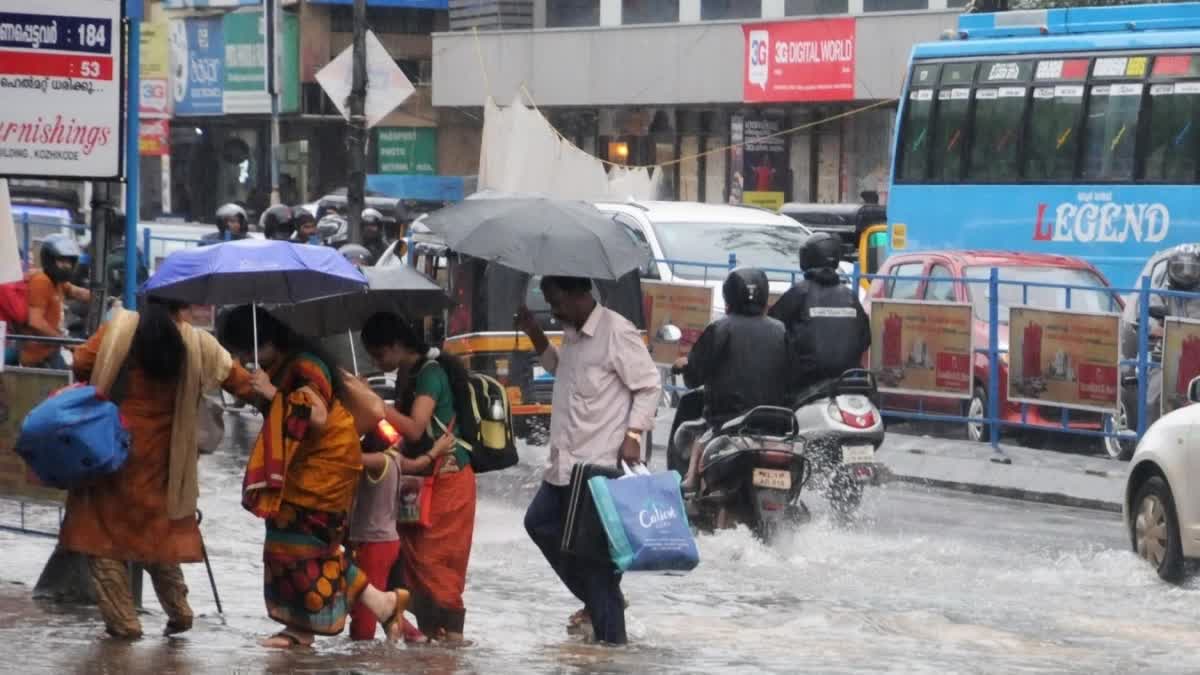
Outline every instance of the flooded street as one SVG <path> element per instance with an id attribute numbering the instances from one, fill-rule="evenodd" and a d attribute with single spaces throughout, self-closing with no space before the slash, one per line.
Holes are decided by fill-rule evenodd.
<path id="1" fill-rule="evenodd" d="M 197 619 L 196 629 L 175 640 L 156 636 L 164 620 L 147 582 L 143 621 L 148 637 L 131 645 L 101 638 L 104 629 L 94 608 L 63 608 L 30 600 L 31 589 L 53 545 L 53 540 L 0 532 L 5 564 L 0 570 L 0 641 L 9 646 L 6 667 L 21 673 L 408 672 L 850 672 L 875 669 L 902 672 L 1194 672 L 1200 669 L 1200 582 L 1177 588 L 1163 584 L 1131 554 L 1117 515 L 992 499 L 890 485 L 871 492 L 859 523 L 849 528 L 831 527 L 817 502 L 815 521 L 771 547 L 761 546 L 744 529 L 699 538 L 702 565 L 688 577 L 628 575 L 623 586 L 630 601 L 631 647 L 616 649 L 584 644 L 565 635 L 565 619 L 579 606 L 558 583 L 522 528 L 523 511 L 538 484 L 545 448 L 527 448 L 517 469 L 481 479 L 481 497 L 467 596 L 467 635 L 475 644 L 462 650 L 351 643 L 346 636 L 319 640 L 316 648 L 286 653 L 257 648 L 256 639 L 279 628 L 266 618 L 260 593 L 262 524 L 239 507 L 242 453 L 228 448 L 201 460 L 203 531 L 226 615 L 218 616 L 203 564 L 185 566 Z"/>

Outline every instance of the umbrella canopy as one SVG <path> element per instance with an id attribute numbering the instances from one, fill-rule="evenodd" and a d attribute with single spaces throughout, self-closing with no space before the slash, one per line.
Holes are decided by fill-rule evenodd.
<path id="1" fill-rule="evenodd" d="M 432 213 L 423 221 L 432 231 L 442 236 L 452 250 L 532 274 L 581 277 L 614 280 L 642 265 L 647 255 L 622 225 L 585 202 L 542 198 L 498 198 L 467 200 Z"/>
<path id="2" fill-rule="evenodd" d="M 179 251 L 169 255 L 143 287 L 143 292 L 149 296 L 193 304 L 223 305 L 242 304 L 291 304 L 318 298 L 362 291 L 368 283 L 362 273 L 334 249 L 279 241 L 247 239 Z"/>
<path id="3" fill-rule="evenodd" d="M 394 312 L 411 319 L 433 315 L 441 312 L 451 306 L 451 300 L 439 285 L 420 272 L 403 264 L 379 268 L 370 267 L 361 269 L 369 283 L 366 291 L 278 307 L 272 313 L 301 334 L 319 337 L 359 330 L 369 317 L 379 312 Z"/>

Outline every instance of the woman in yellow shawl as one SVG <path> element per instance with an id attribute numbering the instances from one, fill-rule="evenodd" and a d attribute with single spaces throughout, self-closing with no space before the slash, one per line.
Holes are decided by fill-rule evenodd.
<path id="1" fill-rule="evenodd" d="M 382 591 L 372 586 L 343 550 L 349 514 L 363 464 L 359 438 L 352 415 L 340 401 L 344 386 L 335 363 L 323 351 L 262 310 L 243 306 L 231 311 L 221 324 L 221 342 L 244 363 L 251 363 L 256 352 L 251 311 L 257 315 L 257 359 L 262 369 L 252 374 L 256 391 L 271 402 L 245 472 L 242 506 L 267 522 L 264 549 L 264 595 L 269 616 L 287 628 L 262 642 L 266 646 L 283 648 L 314 643 L 314 635 L 337 635 L 343 630 L 350 608 L 359 600 L 380 619 L 390 640 L 398 638 L 409 596 L 405 590 Z"/>

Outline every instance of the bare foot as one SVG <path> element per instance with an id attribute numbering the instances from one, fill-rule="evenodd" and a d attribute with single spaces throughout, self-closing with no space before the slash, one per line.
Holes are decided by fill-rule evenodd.
<path id="1" fill-rule="evenodd" d="M 288 649 L 299 647 L 307 647 L 312 645 L 314 640 L 313 636 L 309 635 L 305 635 L 285 630 L 260 641 L 260 645 L 267 648 Z"/>

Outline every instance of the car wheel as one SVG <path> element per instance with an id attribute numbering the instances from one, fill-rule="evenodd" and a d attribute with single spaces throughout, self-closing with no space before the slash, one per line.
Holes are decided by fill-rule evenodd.
<path id="1" fill-rule="evenodd" d="M 1154 566 L 1160 578 L 1173 583 L 1180 581 L 1183 575 L 1183 555 L 1176 509 L 1170 488 L 1162 477 L 1155 475 L 1146 480 L 1137 492 L 1132 509 L 1134 516 L 1131 526 L 1132 545 L 1138 555 Z"/>
<path id="2" fill-rule="evenodd" d="M 1104 436 L 1103 445 L 1105 451 L 1110 458 L 1120 461 L 1128 461 L 1132 456 L 1136 448 L 1137 443 L 1135 439 L 1124 439 L 1113 436 Z M 1104 415 L 1103 420 L 1103 426 L 1104 432 L 1110 434 L 1133 428 L 1130 419 L 1125 402 L 1121 400 L 1117 415 Z"/>
<path id="3" fill-rule="evenodd" d="M 970 418 L 986 418 L 988 413 L 988 403 L 986 390 L 980 386 L 976 386 L 971 399 L 964 407 L 964 416 Z M 984 442 L 988 440 L 987 435 L 988 428 L 987 424 L 980 422 L 967 422 L 965 427 L 967 439 L 974 442 Z"/>

